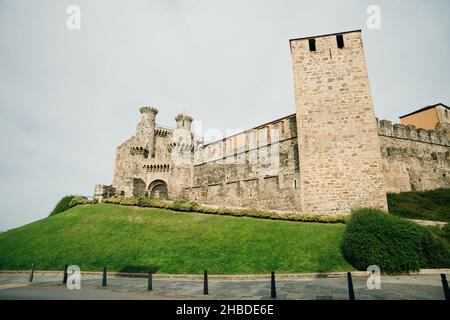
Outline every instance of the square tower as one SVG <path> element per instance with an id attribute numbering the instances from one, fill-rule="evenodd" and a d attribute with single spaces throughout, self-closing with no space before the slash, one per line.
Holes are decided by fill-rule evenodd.
<path id="1" fill-rule="evenodd" d="M 299 152 L 301 210 L 305 213 L 325 214 L 348 213 L 354 208 L 369 207 L 387 210 L 387 201 L 382 177 L 380 148 L 376 122 L 361 34 L 361 30 L 342 33 L 290 40 L 293 65 Z"/>

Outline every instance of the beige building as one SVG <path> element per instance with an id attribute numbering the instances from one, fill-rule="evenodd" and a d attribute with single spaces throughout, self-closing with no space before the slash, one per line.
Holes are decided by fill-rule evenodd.
<path id="1" fill-rule="evenodd" d="M 440 103 L 435 105 L 425 107 L 416 111 L 400 117 L 402 124 L 409 125 L 413 125 L 419 128 L 430 130 L 435 130 L 437 125 L 441 123 L 450 123 L 450 107 Z"/>
<path id="2" fill-rule="evenodd" d="M 349 213 L 353 208 L 368 207 L 387 209 L 386 192 L 450 188 L 450 129 L 446 105 L 436 105 L 426 110 L 408 116 L 401 117 L 405 124 L 393 124 L 389 121 L 376 119 L 374 110 L 360 30 L 340 33 L 290 40 L 293 69 L 296 113 L 208 144 L 201 143 L 201 137 L 195 137 L 191 129 L 193 119 L 185 114 L 175 117 L 176 127 L 172 129 L 156 124 L 157 109 L 152 107 L 140 107 L 141 120 L 137 126 L 135 135 L 117 148 L 113 185 L 99 185 L 95 186 L 95 198 L 115 196 L 183 199 L 216 206 L 294 211 L 317 214 Z M 430 109 L 436 116 L 425 114 Z"/>

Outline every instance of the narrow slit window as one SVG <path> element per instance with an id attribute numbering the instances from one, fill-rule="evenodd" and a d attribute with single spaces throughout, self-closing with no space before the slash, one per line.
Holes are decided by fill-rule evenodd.
<path id="1" fill-rule="evenodd" d="M 309 49 L 311 52 L 315 52 L 316 50 L 316 43 L 315 39 L 309 39 Z"/>
<path id="2" fill-rule="evenodd" d="M 339 49 L 345 48 L 344 47 L 344 40 L 343 35 L 337 35 L 336 37 L 337 41 L 337 45 Z"/>

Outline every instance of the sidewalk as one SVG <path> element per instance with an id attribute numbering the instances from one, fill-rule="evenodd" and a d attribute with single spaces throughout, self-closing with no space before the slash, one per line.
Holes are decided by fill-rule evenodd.
<path id="1" fill-rule="evenodd" d="M 185 278 L 161 278 L 155 277 L 153 281 L 153 291 L 147 291 L 147 279 L 143 278 L 116 276 L 108 276 L 108 284 L 106 288 L 101 286 L 102 278 L 100 274 L 82 275 L 81 290 L 68 290 L 62 283 L 62 272 L 50 274 L 35 272 L 33 283 L 28 283 L 28 273 L 0 273 L 0 299 L 7 299 L 10 290 L 32 291 L 36 296 L 41 290 L 43 298 L 54 299 L 46 291 L 59 289 L 55 299 L 69 299 L 75 297 L 74 291 L 78 291 L 75 295 L 80 299 L 90 299 L 94 298 L 107 299 L 175 299 L 206 299 L 261 300 L 270 299 L 270 279 L 249 279 L 219 280 L 210 278 L 209 285 L 209 295 L 203 295 L 203 280 L 199 279 L 190 280 Z M 381 290 L 369 290 L 366 286 L 366 276 L 361 276 L 357 274 L 352 277 L 356 300 L 444 300 L 444 295 L 441 280 L 439 274 L 426 274 L 399 276 L 381 276 Z M 296 275 L 286 280 L 277 278 L 276 286 L 277 290 L 277 299 L 300 300 L 348 300 L 347 278 L 340 276 L 323 278 L 304 275 Z"/>

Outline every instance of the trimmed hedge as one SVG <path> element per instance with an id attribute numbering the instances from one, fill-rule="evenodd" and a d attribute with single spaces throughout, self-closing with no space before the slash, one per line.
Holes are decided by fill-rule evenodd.
<path id="1" fill-rule="evenodd" d="M 71 208 L 77 205 L 93 204 L 96 203 L 94 200 L 89 200 L 85 197 L 79 196 L 77 196 L 73 198 L 69 204 L 70 209 Z"/>
<path id="2" fill-rule="evenodd" d="M 73 195 L 69 195 L 64 197 L 58 202 L 53 210 L 49 215 L 50 216 L 52 216 L 58 214 L 67 210 L 70 208 L 70 202 L 77 196 Z"/>
<path id="3" fill-rule="evenodd" d="M 450 255 L 444 242 L 434 235 L 431 231 L 412 222 L 374 209 L 361 209 L 354 212 L 348 222 L 344 236 L 343 247 L 344 258 L 358 270 L 366 270 L 369 265 L 378 265 L 383 273 L 398 274 L 413 271 L 418 271 L 423 268 L 446 268 L 450 266 Z"/>
<path id="4" fill-rule="evenodd" d="M 205 207 L 193 202 L 189 202 L 181 200 L 172 201 L 165 201 L 149 198 L 105 198 L 101 202 L 129 206 L 149 207 L 156 208 L 161 208 L 175 211 L 188 212 L 195 212 L 209 214 L 234 216 L 243 217 L 241 216 L 263 219 L 282 220 L 302 222 L 335 223 L 346 223 L 348 216 L 342 215 L 319 215 L 295 213 L 279 213 L 271 211 L 264 211 L 253 209 L 237 209 L 219 208 Z"/>

